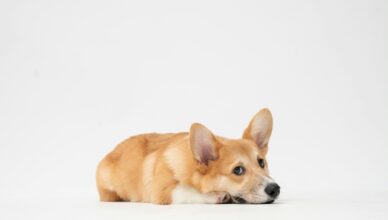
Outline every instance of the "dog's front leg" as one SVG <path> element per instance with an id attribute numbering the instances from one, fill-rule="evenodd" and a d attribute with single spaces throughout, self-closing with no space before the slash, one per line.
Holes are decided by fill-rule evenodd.
<path id="1" fill-rule="evenodd" d="M 178 184 L 172 192 L 172 203 L 179 204 L 186 203 L 196 204 L 194 203 L 201 204 L 214 204 L 223 203 L 228 195 L 227 193 L 218 192 L 206 193 L 202 193 L 197 190 L 196 189 L 189 186 L 179 185 Z"/>

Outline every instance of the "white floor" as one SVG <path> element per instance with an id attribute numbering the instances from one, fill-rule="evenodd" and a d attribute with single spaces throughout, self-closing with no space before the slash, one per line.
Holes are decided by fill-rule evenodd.
<path id="1" fill-rule="evenodd" d="M 92 199 L 84 200 L 59 199 L 55 200 L 4 200 L 0 201 L 0 219 L 8 220 L 15 219 L 107 219 L 123 219 L 127 220 L 134 219 L 226 219 L 295 219 L 299 220 L 304 219 L 360 219 L 365 220 L 388 219 L 388 192 L 381 193 L 377 192 L 369 193 L 361 193 L 307 193 L 283 195 L 277 203 L 268 205 L 177 205 L 161 206 L 149 204 L 131 203 L 122 202 L 120 203 L 102 203 Z"/>

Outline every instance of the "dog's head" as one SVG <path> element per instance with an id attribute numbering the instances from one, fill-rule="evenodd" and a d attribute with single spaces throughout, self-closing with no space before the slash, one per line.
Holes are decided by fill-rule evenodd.
<path id="1" fill-rule="evenodd" d="M 272 129 L 272 115 L 268 109 L 262 109 L 253 118 L 244 132 L 242 139 L 227 139 L 213 135 L 206 127 L 200 124 L 196 123 L 191 126 L 190 133 L 190 145 L 195 159 L 199 162 L 198 169 L 203 175 L 201 186 L 203 191 L 208 192 L 227 192 L 234 203 L 270 203 L 277 199 L 280 192 L 280 188 L 269 175 L 268 164 L 266 157 L 268 150 L 268 143 Z"/>

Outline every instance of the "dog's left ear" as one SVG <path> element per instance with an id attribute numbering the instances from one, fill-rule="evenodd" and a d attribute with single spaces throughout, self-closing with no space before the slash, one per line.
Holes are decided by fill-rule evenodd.
<path id="1" fill-rule="evenodd" d="M 213 134 L 203 125 L 198 123 L 193 123 L 190 129 L 190 146 L 195 159 L 200 163 L 205 165 L 207 166 L 210 161 L 217 159 L 216 142 L 216 140 Z"/>
<path id="2" fill-rule="evenodd" d="M 268 150 L 268 142 L 271 135 L 273 122 L 272 115 L 269 109 L 265 108 L 261 110 L 253 117 L 248 126 L 245 130 L 243 134 L 243 138 L 253 140 L 259 148 L 259 149 L 262 154 L 262 155 L 266 155 Z"/>

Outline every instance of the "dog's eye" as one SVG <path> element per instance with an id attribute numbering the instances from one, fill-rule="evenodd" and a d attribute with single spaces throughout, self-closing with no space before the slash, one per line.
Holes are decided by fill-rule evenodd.
<path id="1" fill-rule="evenodd" d="M 265 163 L 264 159 L 258 158 L 258 163 L 261 168 L 264 168 L 265 167 Z"/>
<path id="2" fill-rule="evenodd" d="M 234 174 L 239 176 L 244 174 L 245 172 L 245 168 L 242 166 L 238 166 L 234 168 L 233 171 Z"/>

